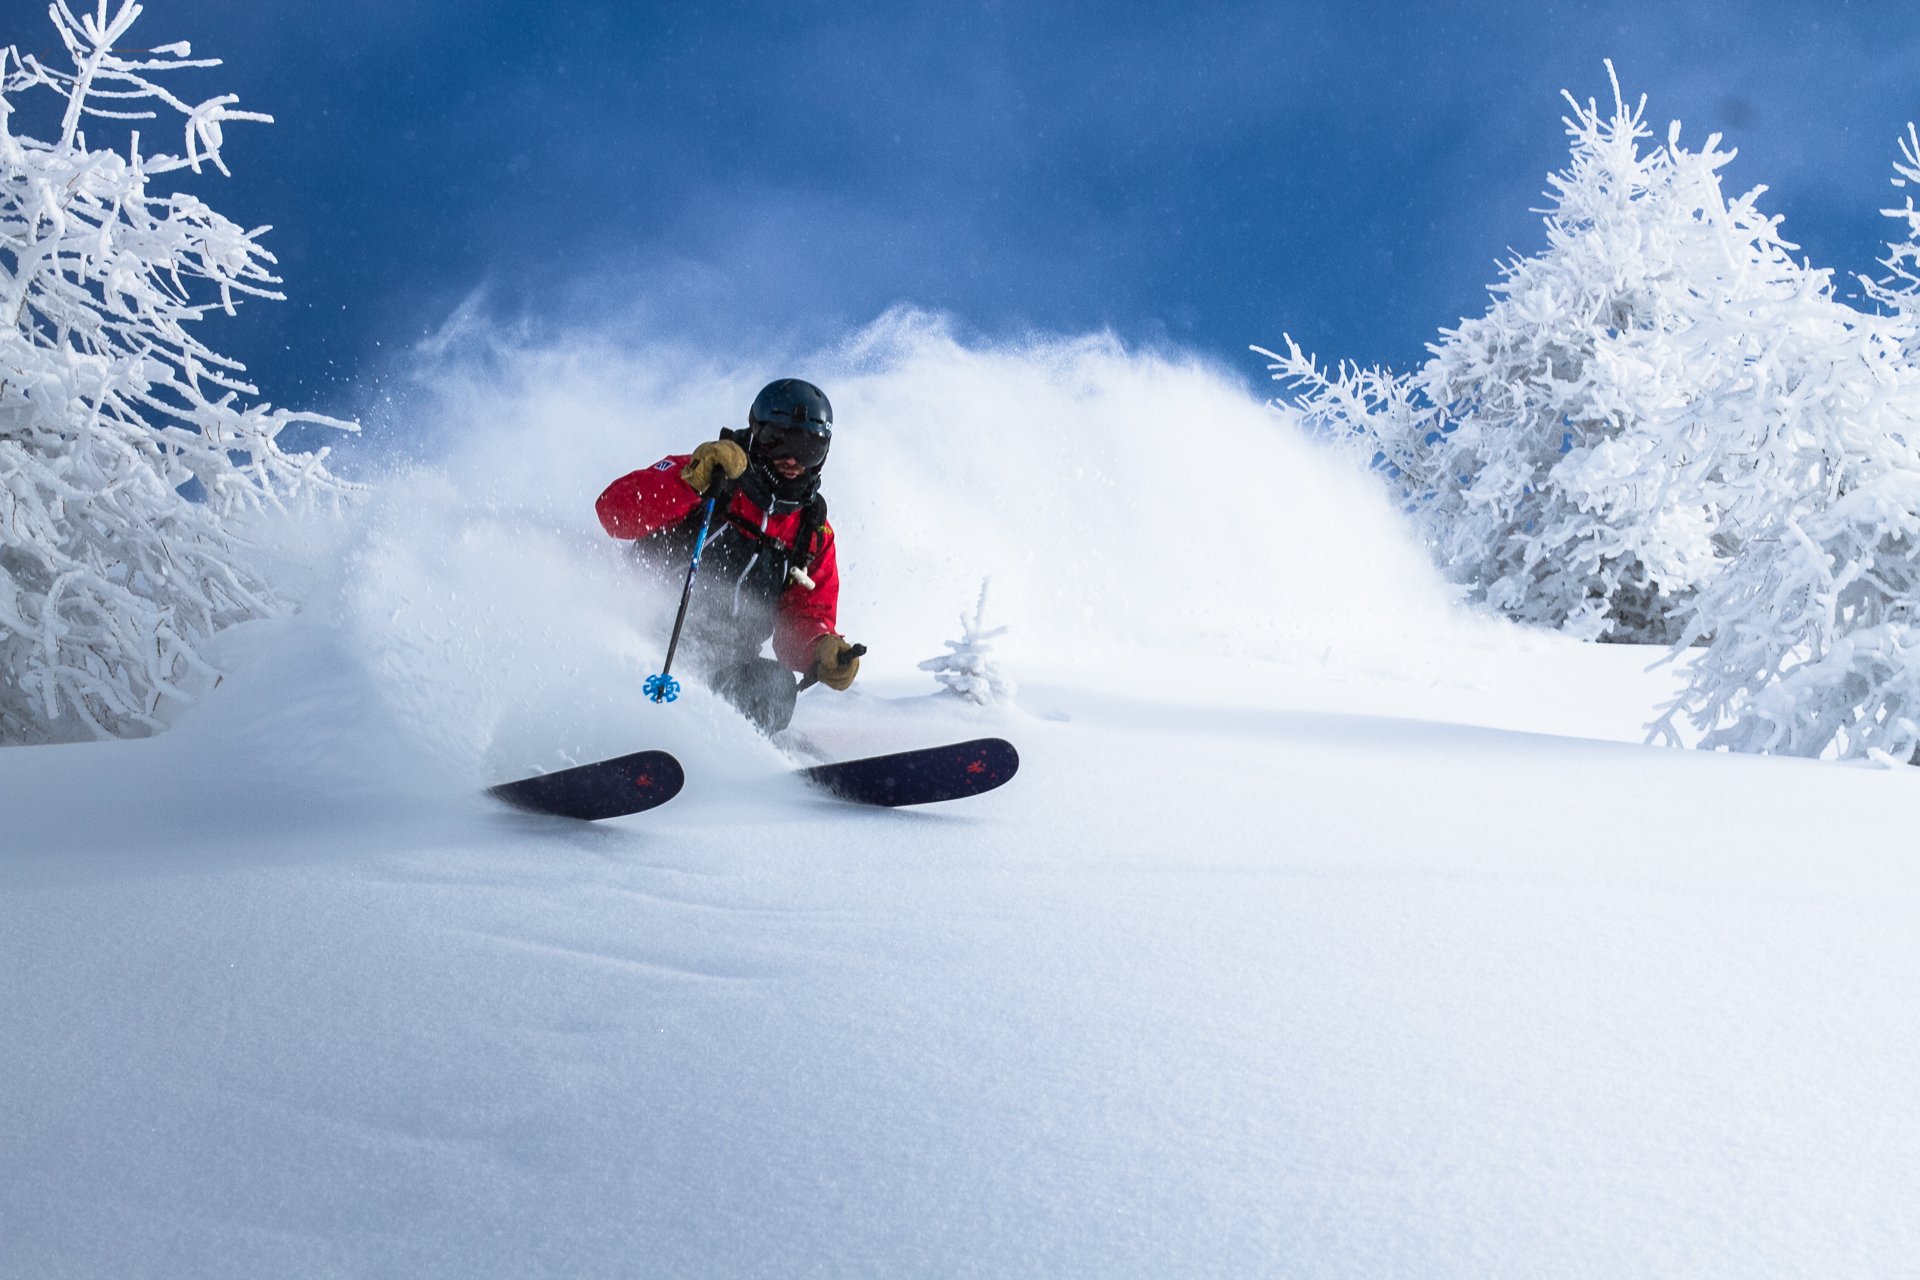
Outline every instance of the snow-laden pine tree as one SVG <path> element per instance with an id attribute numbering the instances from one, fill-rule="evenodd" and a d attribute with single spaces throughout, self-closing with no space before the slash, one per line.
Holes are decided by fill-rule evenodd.
<path id="1" fill-rule="evenodd" d="M 1909 192 L 1901 207 L 1884 209 L 1881 213 L 1903 224 L 1905 235 L 1888 244 L 1889 254 L 1882 262 L 1889 274 L 1878 280 L 1862 275 L 1861 280 L 1869 297 L 1894 311 L 1912 317 L 1920 314 L 1920 211 Z M 1920 185 L 1920 130 L 1910 121 L 1906 133 L 1898 142 L 1899 154 L 1894 163 L 1893 184 L 1897 189 Z"/>
<path id="2" fill-rule="evenodd" d="M 0 52 L 0 743 L 148 733 L 164 725 L 164 704 L 184 702 L 213 677 L 207 643 L 221 629 L 281 606 L 252 560 L 241 528 L 247 518 L 340 485 L 324 468 L 324 452 L 289 453 L 277 441 L 291 423 L 352 424 L 255 403 L 242 366 L 208 348 L 189 329 L 210 310 L 231 311 L 243 297 L 279 298 L 259 236 L 215 212 L 174 180 L 210 167 L 226 174 L 220 155 L 224 122 L 270 118 L 234 109 L 231 94 L 189 105 L 156 82 L 167 71 L 217 65 L 181 43 L 146 49 L 126 48 L 127 32 L 142 11 L 132 0 L 104 0 L 81 14 L 57 0 L 49 12 L 72 69 L 65 71 L 12 47 Z M 134 122 L 165 115 L 184 119 L 184 154 L 147 153 Z M 16 114 L 36 100 L 48 108 L 51 136 L 35 139 L 16 127 Z"/>
<path id="3" fill-rule="evenodd" d="M 1289 394 L 1270 403 L 1287 413 L 1297 427 L 1314 438 L 1361 451 L 1371 465 L 1383 471 L 1413 511 L 1434 496 L 1425 477 L 1442 424 L 1435 410 L 1421 395 L 1415 378 L 1397 374 L 1382 366 L 1361 366 L 1347 361 L 1325 369 L 1288 334 L 1283 334 L 1284 355 L 1256 345 L 1250 349 L 1269 358 L 1272 376 L 1287 387 Z"/>
<path id="4" fill-rule="evenodd" d="M 1905 236 L 1889 246 L 1887 279 L 1867 282 L 1871 293 L 1893 313 L 1889 320 L 1859 327 L 1873 336 L 1868 367 L 1843 379 L 1790 388 L 1806 408 L 1791 439 L 1811 484 L 1781 500 L 1773 528 L 1748 541 L 1724 572 L 1697 596 L 1695 615 L 1681 643 L 1703 639 L 1689 667 L 1689 685 L 1656 726 L 1656 734 L 1674 740 L 1681 715 L 1705 732 L 1701 746 L 1796 755 L 1909 761 L 1920 747 L 1920 360 L 1920 218 L 1911 202 L 1885 212 L 1903 223 Z M 1897 184 L 1920 181 L 1920 143 L 1910 125 L 1895 167 Z"/>
<path id="5" fill-rule="evenodd" d="M 994 706 L 1005 702 L 1014 696 L 1015 686 L 1005 675 L 993 654 L 994 642 L 1010 629 L 1006 626 L 988 628 L 985 623 L 985 608 L 991 580 L 984 580 L 973 613 L 960 615 L 961 637 L 942 642 L 949 652 L 921 662 L 919 668 L 933 673 L 937 682 L 948 691 L 980 706 Z"/>
<path id="6" fill-rule="evenodd" d="M 1713 622 L 1710 642 L 1693 653 L 1688 686 L 1655 726 L 1656 738 L 1678 741 L 1676 722 L 1683 715 L 1702 731 L 1701 748 L 1905 762 L 1920 752 L 1920 460 L 1908 459 L 1854 484 L 1829 506 L 1784 520 L 1773 536 L 1757 541 L 1698 598 L 1700 620 Z"/>
<path id="7" fill-rule="evenodd" d="M 1293 345 L 1272 366 L 1308 417 L 1358 431 L 1402 489 L 1410 511 L 1446 571 L 1478 599 L 1510 616 L 1588 637 L 1667 642 L 1681 634 L 1691 596 L 1784 508 L 1832 489 L 1812 447 L 1832 419 L 1872 401 L 1890 351 L 1888 326 L 1837 301 L 1828 273 L 1803 264 L 1756 203 L 1764 187 L 1729 200 L 1719 172 L 1733 157 L 1713 134 L 1697 152 L 1681 145 L 1676 122 L 1662 145 L 1650 146 L 1644 104 L 1626 106 L 1615 79 L 1612 110 L 1568 97 L 1571 161 L 1550 180 L 1546 249 L 1505 264 L 1487 312 L 1442 333 L 1426 366 L 1403 380 L 1345 367 L 1326 375 Z"/>

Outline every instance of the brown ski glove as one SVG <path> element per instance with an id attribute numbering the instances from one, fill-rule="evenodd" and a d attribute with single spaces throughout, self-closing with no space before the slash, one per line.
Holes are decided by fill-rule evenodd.
<path id="1" fill-rule="evenodd" d="M 863 647 L 851 645 L 844 637 L 830 632 L 819 636 L 814 645 L 814 662 L 811 674 L 824 684 L 836 691 L 844 691 L 851 685 L 858 671 L 860 660 L 857 649 L 864 653 Z"/>
<path id="2" fill-rule="evenodd" d="M 723 475 L 729 481 L 738 479 L 748 467 L 748 456 L 739 445 L 725 439 L 701 443 L 692 453 L 690 461 L 680 472 L 680 478 L 698 493 L 708 495 L 718 475 Z"/>

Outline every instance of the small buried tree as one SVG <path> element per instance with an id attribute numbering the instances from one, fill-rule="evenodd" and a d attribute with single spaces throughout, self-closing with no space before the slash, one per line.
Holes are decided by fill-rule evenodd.
<path id="1" fill-rule="evenodd" d="M 960 616 L 961 638 L 942 642 L 950 652 L 919 662 L 919 669 L 932 672 L 937 682 L 948 692 L 980 706 L 1001 705 L 1011 700 L 1017 690 L 993 654 L 995 641 L 1010 629 L 1005 626 L 987 628 L 985 621 L 985 610 L 990 580 L 983 580 L 973 614 Z"/>
<path id="2" fill-rule="evenodd" d="M 49 12 L 74 69 L 61 71 L 13 48 L 0 50 L 0 744 L 137 735 L 163 728 L 166 705 L 185 703 L 213 680 L 210 638 L 235 623 L 282 609 L 242 531 L 249 518 L 346 487 L 323 465 L 326 451 L 288 452 L 278 439 L 295 422 L 351 429 L 354 424 L 254 403 L 240 363 L 212 351 L 188 330 L 195 320 L 249 297 L 279 298 L 269 256 L 256 237 L 165 180 L 209 167 L 226 174 L 220 153 L 224 122 L 271 118 L 234 109 L 232 94 L 189 105 L 155 82 L 154 75 L 218 62 L 193 59 L 185 42 L 139 51 L 120 46 L 142 9 L 130 0 L 104 0 L 83 16 L 56 0 Z M 143 154 L 137 129 L 115 151 L 98 147 L 85 125 L 151 119 L 163 112 L 184 117 L 184 155 Z M 15 116 L 24 95 L 63 105 L 49 141 L 16 132 Z"/>

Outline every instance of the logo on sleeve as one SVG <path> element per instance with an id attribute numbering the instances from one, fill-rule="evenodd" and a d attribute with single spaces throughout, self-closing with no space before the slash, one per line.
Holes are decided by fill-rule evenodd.
<path id="1" fill-rule="evenodd" d="M 666 458 L 654 465 L 652 469 L 656 471 L 670 471 L 676 469 L 677 463 L 671 458 Z"/>

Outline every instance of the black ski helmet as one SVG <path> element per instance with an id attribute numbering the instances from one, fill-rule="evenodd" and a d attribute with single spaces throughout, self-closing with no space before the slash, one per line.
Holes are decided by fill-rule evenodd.
<path id="1" fill-rule="evenodd" d="M 806 381 L 788 378 L 769 383 L 755 398 L 748 413 L 748 454 L 766 458 L 792 456 L 812 471 L 823 465 L 832 439 L 832 406 L 820 388 Z"/>

